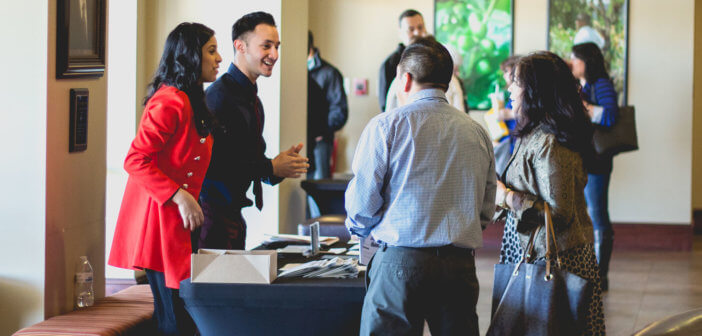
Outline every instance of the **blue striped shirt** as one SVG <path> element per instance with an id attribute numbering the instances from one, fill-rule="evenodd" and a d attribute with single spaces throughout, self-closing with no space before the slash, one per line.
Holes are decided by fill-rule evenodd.
<path id="1" fill-rule="evenodd" d="M 594 84 L 586 83 L 583 89 L 584 98 L 589 103 L 598 106 L 602 108 L 602 114 L 597 114 L 593 120 L 594 123 L 607 127 L 611 127 L 615 122 L 618 115 L 618 109 L 617 94 L 611 80 L 607 78 L 599 78 Z"/>
<path id="2" fill-rule="evenodd" d="M 345 195 L 347 215 L 346 226 L 354 234 L 364 237 L 371 235 L 377 240 L 392 246 L 421 247 L 452 245 L 469 248 L 482 248 L 482 230 L 489 222 L 495 210 L 495 176 L 494 157 L 491 140 L 485 130 L 468 116 L 448 104 L 443 91 L 435 89 L 425 89 L 413 95 L 410 104 L 376 116 L 369 123 L 364 130 L 357 146 L 352 166 L 354 177 L 350 182 Z"/>

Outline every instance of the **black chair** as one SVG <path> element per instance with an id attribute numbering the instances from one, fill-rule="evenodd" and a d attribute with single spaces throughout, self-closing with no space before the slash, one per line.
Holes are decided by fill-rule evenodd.
<path id="1" fill-rule="evenodd" d="M 336 214 L 345 215 L 344 195 L 350 179 L 321 179 L 319 180 L 303 180 L 300 185 L 311 198 L 314 204 L 309 204 L 309 217 L 316 217 L 329 214 Z"/>
<path id="2" fill-rule="evenodd" d="M 351 236 L 344 224 L 346 215 L 332 214 L 334 215 L 323 215 L 319 217 L 308 219 L 304 223 L 298 224 L 298 234 L 306 236 L 310 235 L 309 225 L 315 222 L 320 222 L 320 236 L 331 236 L 338 237 L 341 242 L 347 242 L 351 237 Z"/>

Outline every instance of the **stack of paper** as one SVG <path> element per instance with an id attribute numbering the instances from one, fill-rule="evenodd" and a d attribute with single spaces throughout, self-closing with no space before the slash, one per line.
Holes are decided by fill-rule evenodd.
<path id="1" fill-rule="evenodd" d="M 264 234 L 269 238 L 263 243 L 281 242 L 285 242 L 301 244 L 310 244 L 311 238 L 310 236 L 297 235 L 291 234 Z M 339 241 L 339 237 L 325 236 L 320 236 L 319 239 L 321 246 L 329 246 Z"/>
<path id="2" fill-rule="evenodd" d="M 344 259 L 337 257 L 326 260 L 315 260 L 292 268 L 281 273 L 278 277 L 290 277 L 323 278 L 353 278 L 358 276 L 358 264 L 356 259 L 352 258 Z"/>

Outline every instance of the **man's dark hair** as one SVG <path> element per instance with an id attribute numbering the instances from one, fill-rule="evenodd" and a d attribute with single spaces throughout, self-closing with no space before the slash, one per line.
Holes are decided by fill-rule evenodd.
<path id="1" fill-rule="evenodd" d="M 539 126 L 544 127 L 545 131 L 554 135 L 559 143 L 565 147 L 580 153 L 584 159 L 588 159 L 592 149 L 591 145 L 593 130 L 580 95 L 580 85 L 568 66 L 560 57 L 553 53 L 545 51 L 540 51 L 521 58 L 515 68 L 514 82 L 522 89 L 521 96 L 521 102 L 516 112 L 519 117 L 514 133 L 518 137 L 526 136 Z"/>
<path id="2" fill-rule="evenodd" d="M 308 52 L 312 50 L 314 46 L 314 40 L 313 35 L 311 31 L 312 30 L 308 30 Z"/>
<path id="3" fill-rule="evenodd" d="M 428 87 L 439 88 L 446 91 L 452 76 L 453 70 L 453 62 L 447 49 L 433 38 L 430 36 L 415 39 L 410 45 L 405 48 L 398 65 L 400 74 L 409 73 L 414 81 L 420 85 Z"/>
<path id="4" fill-rule="evenodd" d="M 244 35 L 255 30 L 256 26 L 260 24 L 264 24 L 276 27 L 275 21 L 272 15 L 268 13 L 259 11 L 247 14 L 242 17 L 233 24 L 232 29 L 232 41 L 244 38 Z"/>
<path id="5" fill-rule="evenodd" d="M 398 20 L 398 25 L 402 25 L 401 24 L 402 19 L 408 17 L 412 17 L 418 15 L 423 17 L 421 13 L 413 9 L 408 9 L 401 13 Z"/>

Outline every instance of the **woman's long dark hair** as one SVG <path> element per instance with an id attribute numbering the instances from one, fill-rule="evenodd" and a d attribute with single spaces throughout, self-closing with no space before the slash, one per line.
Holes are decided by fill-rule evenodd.
<path id="1" fill-rule="evenodd" d="M 567 148 L 580 153 L 583 158 L 588 158 L 592 151 L 592 136 L 593 130 L 580 94 L 580 86 L 566 63 L 558 56 L 550 52 L 543 51 L 530 54 L 520 59 L 513 73 L 515 84 L 522 88 L 521 102 L 516 113 L 518 121 L 514 133 L 518 138 L 529 134 L 540 125 L 544 127 L 546 132 L 554 134 L 558 142 Z"/>
<path id="2" fill-rule="evenodd" d="M 194 120 L 197 131 L 203 137 L 210 133 L 216 122 L 213 116 L 206 107 L 204 96 L 203 86 L 199 82 L 202 72 L 202 48 L 214 34 L 213 30 L 201 24 L 184 22 L 180 24 L 168 35 L 160 62 L 152 81 L 148 86 L 147 94 L 144 100 L 144 106 L 162 85 L 172 86 L 186 93 L 189 99 L 194 115 Z"/>
<path id="3" fill-rule="evenodd" d="M 600 78 L 609 78 L 603 55 L 599 47 L 593 43 L 589 42 L 587 43 L 577 44 L 572 47 L 573 56 L 581 60 L 585 63 L 585 72 L 584 76 L 587 83 L 593 84 Z"/>

